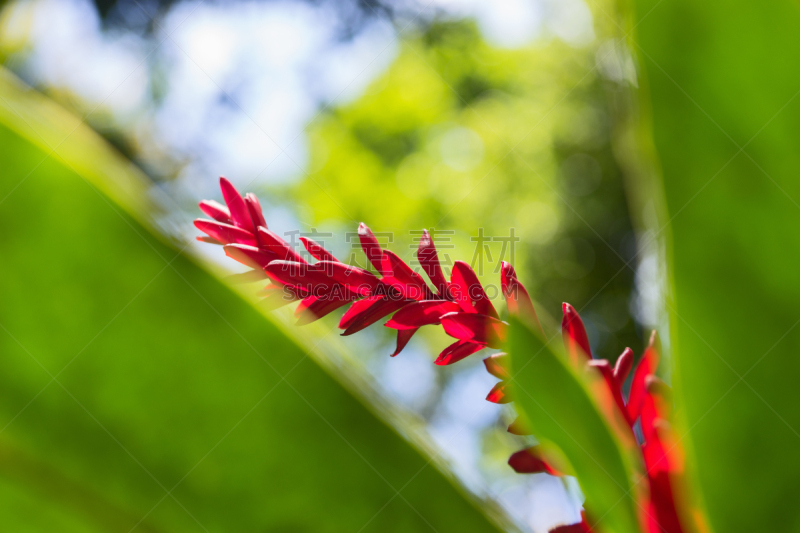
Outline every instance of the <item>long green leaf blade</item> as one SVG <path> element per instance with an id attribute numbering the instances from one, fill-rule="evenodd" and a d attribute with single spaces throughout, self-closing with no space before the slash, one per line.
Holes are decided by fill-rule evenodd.
<path id="1" fill-rule="evenodd" d="M 632 533 L 639 531 L 636 506 L 634 499 L 636 488 L 632 481 L 632 475 L 624 449 L 606 421 L 582 378 L 569 365 L 565 357 L 559 355 L 528 325 L 512 317 L 508 345 L 508 350 L 512 357 L 512 382 L 515 401 L 528 417 L 535 437 L 546 440 L 559 447 L 571 464 L 586 498 L 585 506 L 589 514 L 589 522 L 603 532 Z"/>
<path id="2" fill-rule="evenodd" d="M 800 519 L 793 503 L 800 497 L 800 404 L 797 400 L 797 378 L 800 373 L 800 273 L 797 262 L 800 248 L 800 129 L 800 6 L 796 1 L 754 2 L 742 1 L 716 2 L 637 0 L 636 53 L 648 92 L 643 109 L 652 108 L 653 139 L 662 168 L 668 213 L 652 231 L 671 235 L 673 299 L 669 301 L 677 411 L 684 419 L 680 436 L 687 451 L 687 467 L 698 484 L 713 529 L 718 532 L 800 531 Z"/>

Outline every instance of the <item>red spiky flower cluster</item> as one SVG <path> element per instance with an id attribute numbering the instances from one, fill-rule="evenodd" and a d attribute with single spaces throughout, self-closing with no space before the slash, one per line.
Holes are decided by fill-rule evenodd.
<path id="1" fill-rule="evenodd" d="M 500 348 L 505 338 L 507 323 L 502 320 L 471 267 L 465 262 L 455 261 L 448 281 L 440 265 L 436 249 L 429 233 L 424 229 L 416 256 L 434 288 L 398 256 L 380 246 L 375 236 L 365 224 L 359 224 L 358 234 L 364 253 L 380 277 L 367 270 L 343 263 L 316 241 L 303 237 L 299 239 L 317 262 L 310 264 L 278 235 L 269 230 L 257 197 L 250 192 L 243 197 L 226 178 L 219 178 L 225 205 L 207 199 L 199 203 L 201 210 L 214 220 L 196 219 L 195 226 L 207 235 L 198 240 L 223 246 L 227 255 L 254 269 L 245 276 L 251 279 L 267 279 L 270 283 L 260 292 L 271 306 L 276 307 L 300 300 L 295 312 L 299 325 L 309 323 L 349 304 L 339 323 L 344 335 L 353 334 L 392 314 L 385 326 L 397 330 L 397 346 L 392 356 L 399 354 L 419 328 L 428 325 L 441 325 L 445 332 L 457 340 L 441 352 L 435 362 L 439 365 L 453 364 L 486 347 Z M 612 398 L 613 408 L 624 419 L 633 439 L 635 422 L 640 421 L 642 435 L 641 456 L 647 472 L 641 481 L 648 489 L 642 497 L 642 530 L 648 533 L 680 533 L 684 532 L 675 499 L 675 484 L 682 472 L 682 463 L 670 436 L 668 417 L 667 387 L 654 375 L 659 357 L 654 334 L 634 373 L 627 402 L 623 396 L 623 384 L 632 367 L 634 355 L 628 347 L 612 367 L 606 359 L 593 359 L 583 322 L 573 307 L 564 303 L 562 329 L 564 343 L 572 366 L 598 372 L 605 390 L 600 392 Z M 541 328 L 530 297 L 510 264 L 502 262 L 501 289 L 510 315 L 516 315 Z M 538 445 L 512 454 L 508 464 L 518 473 L 545 473 L 559 477 L 562 472 Z M 499 353 L 484 359 L 487 371 L 501 380 L 488 394 L 487 401 L 506 404 L 513 400 L 505 354 Z M 585 515 L 581 523 L 557 527 L 551 531 L 563 533 L 592 531 Z M 509 432 L 521 435 L 531 434 L 519 418 L 508 427 Z"/>

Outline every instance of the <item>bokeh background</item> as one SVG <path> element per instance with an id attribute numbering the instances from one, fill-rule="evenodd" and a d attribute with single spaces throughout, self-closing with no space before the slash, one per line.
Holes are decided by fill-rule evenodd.
<path id="1" fill-rule="evenodd" d="M 614 360 L 628 345 L 638 354 L 652 327 L 660 329 L 668 363 L 677 337 L 684 349 L 685 391 L 701 405 L 679 410 L 688 435 L 699 424 L 696 453 L 713 467 L 695 474 L 712 510 L 721 510 L 736 489 L 715 477 L 762 445 L 778 449 L 796 438 L 795 410 L 778 414 L 786 399 L 738 396 L 752 367 L 718 364 L 746 344 L 749 363 L 773 343 L 788 353 L 798 344 L 791 327 L 796 273 L 746 262 L 769 243 L 770 266 L 795 244 L 797 180 L 792 178 L 795 80 L 783 67 L 791 63 L 796 7 L 722 12 L 684 2 L 627 2 L 568 0 L 295 1 L 19 0 L 3 2 L 0 14 L 4 183 L 0 196 L 4 263 L 2 352 L 7 361 L 0 414 L 0 468 L 9 530 L 333 531 L 448 530 L 490 527 L 474 509 L 481 508 L 506 530 L 540 532 L 577 518 L 582 498 L 574 480 L 512 474 L 505 459 L 529 441 L 506 433 L 514 408 L 483 401 L 495 380 L 485 373 L 479 354 L 446 369 L 430 364 L 448 340 L 440 331 L 421 331 L 399 358 L 390 359 L 394 337 L 378 324 L 354 337 L 336 340 L 336 316 L 296 331 L 285 314 L 262 315 L 243 304 L 259 287 L 218 280 L 239 271 L 217 248 L 194 242 L 198 199 L 220 199 L 216 178 L 225 174 L 240 190 L 257 192 L 271 228 L 288 238 L 312 234 L 340 257 L 364 264 L 353 233 L 363 220 L 389 248 L 411 262 L 419 229 L 430 228 L 446 266 L 459 258 L 474 265 L 486 286 L 499 286 L 499 261 L 513 261 L 550 334 L 556 334 L 563 300 L 580 310 L 596 355 Z M 724 397 L 751 422 L 767 424 L 763 439 L 726 418 L 714 419 Z M 746 334 L 754 317 L 740 309 L 745 300 L 770 331 L 749 344 L 728 333 Z M 792 373 L 766 370 L 758 390 L 780 390 L 767 385 Z M 755 516 L 785 517 L 787 511 L 766 503 Z M 736 445 L 717 455 L 716 438 L 725 432 Z M 674 218 L 677 268 L 668 272 Z M 788 232 L 775 241 L 758 239 L 778 227 Z M 427 509 L 433 493 L 449 511 Z M 315 519 L 303 509 L 326 499 Z M 778 482 L 783 499 L 797 486 Z M 732 514 L 720 522 L 735 531 Z M 773 487 L 766 473 L 757 486 Z M 660 372 L 671 381 L 669 363 Z"/>

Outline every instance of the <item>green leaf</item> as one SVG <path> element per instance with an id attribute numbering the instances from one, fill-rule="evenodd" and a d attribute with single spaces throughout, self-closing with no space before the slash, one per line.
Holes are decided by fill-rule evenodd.
<path id="1" fill-rule="evenodd" d="M 88 128 L 53 104 L 2 73 L 0 80 L 0 143 L 3 165 L 0 183 L 0 443 L 0 524 L 8 531 L 315 531 L 496 531 L 496 527 L 417 448 L 396 434 L 343 385 L 317 364 L 324 361 L 319 351 L 303 349 L 272 322 L 175 246 L 168 245 L 145 224 L 152 206 L 143 178 Z"/>
<path id="2" fill-rule="evenodd" d="M 699 484 L 713 529 L 719 532 L 800 531 L 800 519 L 793 503 L 800 497 L 800 404 L 797 400 L 797 381 L 800 370 L 800 274 L 797 257 L 800 244 L 800 153 L 798 149 L 800 116 L 800 11 L 797 2 L 716 2 L 637 0 L 638 17 L 648 14 L 638 26 L 635 51 L 647 76 L 655 146 L 662 166 L 668 213 L 653 230 L 671 232 L 674 300 L 669 301 L 678 408 L 684 419 L 683 442 L 689 452 L 687 464 Z"/>
<path id="3" fill-rule="evenodd" d="M 558 354 L 532 329 L 512 316 L 508 345 L 508 350 L 512 357 L 512 375 L 515 404 L 522 408 L 529 419 L 535 438 L 549 441 L 558 446 L 572 466 L 586 499 L 585 506 L 588 512 L 590 523 L 602 531 L 625 532 L 639 532 L 635 499 L 637 487 L 633 486 L 631 466 L 622 445 L 606 421 L 582 378 L 570 367 L 565 356 Z"/>

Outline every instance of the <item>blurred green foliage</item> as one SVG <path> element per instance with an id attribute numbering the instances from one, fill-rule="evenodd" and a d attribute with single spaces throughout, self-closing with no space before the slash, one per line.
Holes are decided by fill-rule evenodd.
<path id="1" fill-rule="evenodd" d="M 636 6 L 639 16 L 650 13 L 637 28 L 636 52 L 647 75 L 655 145 L 661 161 L 669 213 L 661 228 L 672 233 L 674 299 L 670 305 L 679 405 L 686 423 L 684 443 L 690 448 L 688 465 L 698 481 L 715 532 L 800 531 L 800 519 L 794 503 L 800 495 L 800 404 L 797 400 L 797 378 L 800 372 L 800 270 L 797 266 L 797 252 L 800 248 L 800 153 L 797 148 L 800 119 L 800 71 L 796 68 L 800 43 L 800 6 L 795 2 L 710 2 L 638 0 Z"/>
<path id="2" fill-rule="evenodd" d="M 0 138 L 4 167 L 0 185 L 0 294 L 0 355 L 0 529 L 7 531 L 314 531 L 492 531 L 496 528 L 424 456 L 378 419 L 289 337 L 221 282 L 175 248 L 165 244 L 110 198 L 124 199 L 123 205 L 141 207 L 149 203 L 132 168 L 85 127 L 43 98 L 24 93 L 4 72 L 0 89 Z"/>
<path id="3" fill-rule="evenodd" d="M 352 232 L 361 220 L 376 231 L 394 232 L 396 249 L 408 249 L 409 231 L 424 228 L 456 231 L 445 261 L 466 260 L 478 266 L 483 261 L 482 281 L 498 285 L 500 259 L 513 260 L 522 279 L 545 313 L 560 316 L 560 303 L 567 300 L 579 309 L 589 325 L 591 340 L 602 354 L 614 359 L 625 347 L 642 345 L 629 309 L 633 282 L 632 269 L 622 267 L 635 254 L 636 242 L 622 186 L 621 171 L 612 151 L 614 120 L 608 89 L 616 83 L 605 78 L 596 66 L 596 47 L 574 48 L 556 40 L 537 43 L 521 50 L 494 49 L 484 42 L 471 22 L 436 22 L 418 34 L 402 36 L 399 56 L 391 66 L 357 101 L 324 112 L 310 127 L 311 149 L 310 173 L 290 194 L 304 206 L 303 216 L 314 224 Z M 517 239 L 514 256 L 502 253 L 503 241 L 491 241 L 483 248 L 473 240 L 481 235 L 509 239 L 511 227 Z"/>

